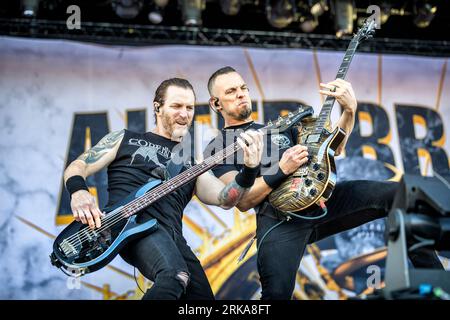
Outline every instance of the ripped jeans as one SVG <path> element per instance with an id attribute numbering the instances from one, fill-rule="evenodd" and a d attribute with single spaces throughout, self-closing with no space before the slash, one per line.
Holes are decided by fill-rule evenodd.
<path id="1" fill-rule="evenodd" d="M 160 223 L 156 231 L 143 238 L 138 239 L 129 243 L 122 249 L 120 254 L 125 261 L 134 266 L 148 279 L 154 282 L 153 286 L 145 292 L 143 299 L 162 300 L 174 300 L 178 299 L 195 300 L 213 300 L 214 296 L 204 271 L 199 261 L 186 242 L 183 236 L 176 231 Z"/>

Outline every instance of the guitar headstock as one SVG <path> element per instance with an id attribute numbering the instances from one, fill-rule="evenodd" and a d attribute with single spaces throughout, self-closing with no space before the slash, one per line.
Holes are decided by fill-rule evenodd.
<path id="1" fill-rule="evenodd" d="M 268 131 L 273 130 L 277 130 L 280 132 L 286 131 L 288 129 L 299 122 L 303 118 L 308 116 L 313 115 L 314 111 L 311 106 L 301 106 L 295 111 L 289 112 L 286 116 L 281 116 L 276 120 L 270 120 L 267 124 L 263 129 Z"/>
<path id="2" fill-rule="evenodd" d="M 374 19 L 366 19 L 364 23 L 358 31 L 358 32 L 355 36 L 355 38 L 359 41 L 364 41 L 362 40 L 373 38 L 373 37 L 375 33 L 375 28 L 377 27 L 376 23 Z"/>

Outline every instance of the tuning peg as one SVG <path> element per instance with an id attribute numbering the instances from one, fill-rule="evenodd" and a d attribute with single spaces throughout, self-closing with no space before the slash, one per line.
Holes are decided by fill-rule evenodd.
<path id="1" fill-rule="evenodd" d="M 303 110 L 303 107 L 299 107 L 298 110 L 300 112 L 304 111 Z"/>
<path id="2" fill-rule="evenodd" d="M 277 120 L 279 122 L 283 120 L 283 119 L 280 115 Z"/>
<path id="3" fill-rule="evenodd" d="M 271 120 L 269 120 L 267 124 L 268 126 L 272 126 L 273 124 Z"/>
<path id="4" fill-rule="evenodd" d="M 288 112 L 288 117 L 292 117 L 293 115 L 293 113 L 292 112 Z"/>

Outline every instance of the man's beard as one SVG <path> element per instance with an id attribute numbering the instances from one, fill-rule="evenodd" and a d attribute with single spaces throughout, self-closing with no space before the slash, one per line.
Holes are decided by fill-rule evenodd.
<path id="1" fill-rule="evenodd" d="M 162 121 L 163 126 L 171 135 L 172 140 L 178 140 L 186 135 L 189 131 L 190 125 L 192 125 L 188 122 L 186 126 L 182 128 L 177 127 L 176 121 L 172 122 L 170 118 L 164 115 L 163 114 Z"/>
<path id="2" fill-rule="evenodd" d="M 251 108 L 246 108 L 242 110 L 241 110 L 238 115 L 240 121 L 241 120 L 245 120 L 250 116 L 252 112 Z"/>
<path id="3" fill-rule="evenodd" d="M 245 120 L 249 118 L 252 112 L 251 106 L 247 106 L 247 107 L 241 109 L 236 113 L 230 114 L 235 117 L 236 120 Z"/>

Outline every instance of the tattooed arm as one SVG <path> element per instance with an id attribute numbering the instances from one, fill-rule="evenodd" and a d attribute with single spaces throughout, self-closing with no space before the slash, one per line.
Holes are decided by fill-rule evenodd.
<path id="1" fill-rule="evenodd" d="M 82 181 L 82 179 L 74 176 L 81 176 L 84 180 L 88 176 L 102 169 L 110 164 L 114 159 L 124 135 L 124 130 L 109 133 L 104 137 L 93 147 L 86 151 L 70 164 L 64 172 L 64 181 L 67 187 L 67 182 L 71 177 L 77 178 Z M 79 190 L 71 194 L 71 208 L 73 213 L 74 219 L 83 223 L 88 224 L 93 229 L 101 226 L 100 216 L 102 215 L 95 201 L 95 199 L 87 190 Z"/>
<path id="2" fill-rule="evenodd" d="M 102 138 L 96 145 L 82 154 L 74 161 L 70 164 L 64 172 L 64 183 L 72 176 L 79 175 L 85 178 L 109 165 L 115 158 L 124 134 L 124 130 L 111 132 Z"/>
<path id="3" fill-rule="evenodd" d="M 238 139 L 238 142 L 244 152 L 244 163 L 247 168 L 237 175 L 230 181 L 226 184 L 214 176 L 211 172 L 207 172 L 198 177 L 196 185 L 196 193 L 199 199 L 205 203 L 219 206 L 225 209 L 229 209 L 238 204 L 241 199 L 247 192 L 253 184 L 259 170 L 259 165 L 261 161 L 263 148 L 262 134 L 258 132 L 252 131 L 252 132 L 241 133 L 241 137 L 246 140 L 249 144 L 248 146 Z"/>
<path id="4" fill-rule="evenodd" d="M 236 205 L 244 195 L 250 188 L 244 188 L 237 184 L 235 180 L 232 181 L 226 185 L 221 181 L 214 176 L 210 171 L 208 171 L 200 176 L 197 180 L 196 187 L 196 194 L 199 199 L 203 202 L 207 204 L 219 206 L 225 209 L 229 209 Z"/>
<path id="5" fill-rule="evenodd" d="M 115 157 L 119 146 L 124 134 L 124 130 L 112 132 L 103 137 L 96 145 L 82 154 L 68 166 L 64 173 L 64 177 L 65 183 L 70 176 L 79 175 L 85 178 L 102 169 L 111 163 Z"/>

